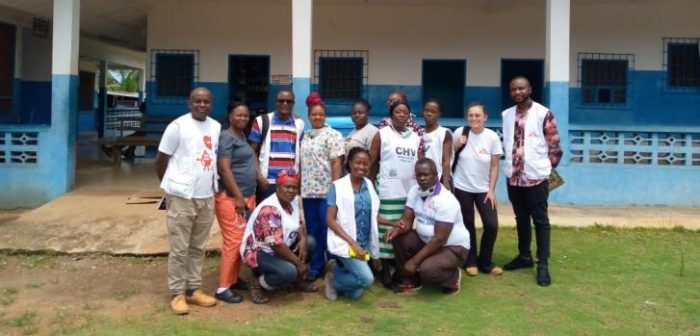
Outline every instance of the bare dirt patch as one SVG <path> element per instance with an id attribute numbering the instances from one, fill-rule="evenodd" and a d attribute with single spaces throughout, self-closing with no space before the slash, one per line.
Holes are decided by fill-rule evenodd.
<path id="1" fill-rule="evenodd" d="M 134 318 L 156 321 L 166 318 L 172 318 L 169 309 L 166 279 L 167 271 L 167 257 L 117 257 L 106 255 L 56 255 L 46 254 L 10 255 L 0 253 L 0 335 L 54 334 L 69 330 L 88 330 L 101 320 L 120 320 Z M 220 302 L 215 308 L 191 307 L 190 314 L 181 318 L 189 321 L 200 320 L 226 321 L 230 323 L 246 323 L 274 311 L 277 306 L 287 304 L 291 301 L 321 299 L 318 295 L 282 291 L 273 295 L 269 305 L 255 305 L 250 302 L 248 293 L 242 293 L 247 301 L 233 305 Z M 212 294 L 217 284 L 219 258 L 208 256 L 204 268 L 204 289 Z"/>

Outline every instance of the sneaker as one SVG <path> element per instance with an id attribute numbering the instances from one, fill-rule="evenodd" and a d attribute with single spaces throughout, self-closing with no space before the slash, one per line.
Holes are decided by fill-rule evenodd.
<path id="1" fill-rule="evenodd" d="M 461 289 L 462 272 L 458 268 L 458 278 L 456 284 L 456 286 L 452 288 L 443 288 L 443 292 L 446 294 L 453 295 L 459 293 Z M 468 271 L 467 274 L 469 274 Z"/>
<path id="2" fill-rule="evenodd" d="M 534 265 L 532 258 L 530 256 L 526 256 L 518 255 L 510 262 L 504 265 L 503 269 L 508 270 L 508 271 L 515 270 L 523 268 L 532 268 Z"/>
<path id="3" fill-rule="evenodd" d="M 187 303 L 196 305 L 201 306 L 208 307 L 216 305 L 217 301 L 215 297 L 210 296 L 205 293 L 200 289 L 196 289 L 191 296 L 187 296 L 186 299 Z"/>
<path id="4" fill-rule="evenodd" d="M 178 295 L 173 297 L 170 303 L 171 310 L 173 314 L 180 315 L 184 315 L 189 313 L 189 308 L 185 298 L 185 295 Z"/>
<path id="5" fill-rule="evenodd" d="M 215 293 L 215 298 L 222 301 L 233 304 L 242 302 L 243 301 L 243 297 L 239 294 L 235 292 L 230 289 L 226 289 L 226 290 L 220 293 Z"/>
<path id="6" fill-rule="evenodd" d="M 472 277 L 478 275 L 479 271 L 477 267 L 473 266 L 468 266 L 470 267 L 465 268 L 465 272 L 467 275 Z"/>
<path id="7" fill-rule="evenodd" d="M 336 290 L 333 284 L 334 278 L 333 270 L 336 266 L 336 261 L 333 259 L 331 259 L 327 262 L 326 267 L 324 281 L 324 285 L 325 295 L 328 300 L 336 300 L 338 295 Z"/>
<path id="8" fill-rule="evenodd" d="M 538 263 L 537 267 L 537 271 L 536 280 L 538 285 L 541 286 L 549 286 L 551 283 L 551 277 L 548 270 L 548 265 L 543 263 Z"/>
<path id="9" fill-rule="evenodd" d="M 408 294 L 415 293 L 421 289 L 422 289 L 422 285 L 416 285 L 410 282 L 400 282 L 400 283 L 393 285 L 393 289 L 394 293 L 399 294 Z"/>

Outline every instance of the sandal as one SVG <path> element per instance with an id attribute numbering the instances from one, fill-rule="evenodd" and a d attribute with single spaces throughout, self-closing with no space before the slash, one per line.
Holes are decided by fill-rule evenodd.
<path id="1" fill-rule="evenodd" d="M 263 293 L 264 288 L 260 285 L 259 280 L 255 279 L 249 283 L 250 293 L 251 297 L 251 301 L 255 304 L 263 304 L 268 303 L 270 299 Z"/>
<path id="2" fill-rule="evenodd" d="M 304 281 L 300 281 L 296 286 L 297 290 L 301 291 L 302 292 L 309 293 L 318 292 L 319 288 L 315 286 L 312 282 Z"/>

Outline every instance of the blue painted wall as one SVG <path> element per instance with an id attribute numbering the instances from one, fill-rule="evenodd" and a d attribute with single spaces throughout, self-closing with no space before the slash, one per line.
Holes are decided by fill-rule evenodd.
<path id="1" fill-rule="evenodd" d="M 619 107 L 588 106 L 581 103 L 581 90 L 577 88 L 570 88 L 570 100 L 571 104 L 570 123 L 574 124 L 611 125 L 632 125 L 685 126 L 700 126 L 700 88 L 694 89 L 676 89 L 668 88 L 666 84 L 666 73 L 662 71 L 631 71 L 629 75 L 630 82 L 627 92 L 627 105 Z"/>

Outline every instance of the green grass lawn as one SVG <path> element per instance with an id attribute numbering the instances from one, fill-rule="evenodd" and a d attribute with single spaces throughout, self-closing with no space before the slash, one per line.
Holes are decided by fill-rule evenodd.
<path id="1" fill-rule="evenodd" d="M 210 335 L 214 334 L 265 335 L 482 335 L 700 335 L 700 233 L 681 230 L 631 230 L 593 227 L 582 229 L 554 228 L 552 235 L 552 256 L 550 261 L 553 283 L 549 288 L 538 287 L 534 281 L 534 270 L 507 272 L 498 278 L 483 274 L 473 278 L 464 277 L 462 291 L 457 295 L 445 296 L 439 290 L 427 287 L 415 295 L 397 296 L 376 284 L 358 303 L 342 299 L 331 303 L 320 296 L 291 302 L 280 307 L 273 314 L 265 314 L 250 323 L 239 325 L 218 321 L 189 321 L 170 315 L 166 309 L 155 319 L 148 317 L 118 321 L 100 321 L 87 330 L 76 330 L 76 334 L 103 335 Z M 500 229 L 494 261 L 500 265 L 508 261 L 516 254 L 515 229 Z"/>

